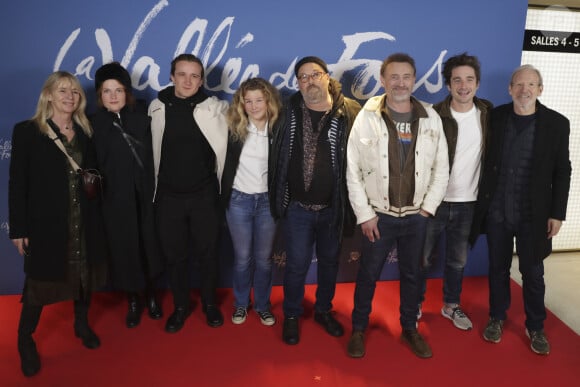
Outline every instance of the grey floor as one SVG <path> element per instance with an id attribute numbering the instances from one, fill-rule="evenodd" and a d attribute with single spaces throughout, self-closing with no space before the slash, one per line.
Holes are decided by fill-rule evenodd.
<path id="1" fill-rule="evenodd" d="M 570 252 L 568 253 L 554 253 L 544 261 L 545 281 L 546 288 L 545 301 L 546 307 L 580 336 L 580 252 Z M 514 280 L 521 285 L 521 276 L 518 269 L 518 261 L 516 256 L 512 263 L 511 275 Z"/>

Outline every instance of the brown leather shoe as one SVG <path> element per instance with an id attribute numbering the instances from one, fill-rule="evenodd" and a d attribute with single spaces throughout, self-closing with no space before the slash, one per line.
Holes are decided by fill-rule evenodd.
<path id="1" fill-rule="evenodd" d="M 421 358 L 428 358 L 432 357 L 432 353 L 431 349 L 427 343 L 418 332 L 415 328 L 410 330 L 403 330 L 401 337 L 403 342 L 407 343 L 415 355 Z"/>

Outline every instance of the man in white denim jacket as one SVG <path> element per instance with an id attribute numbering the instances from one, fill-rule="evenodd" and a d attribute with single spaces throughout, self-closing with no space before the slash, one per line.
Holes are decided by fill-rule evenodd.
<path id="1" fill-rule="evenodd" d="M 447 145 L 440 118 L 430 105 L 417 100 L 411 96 L 415 82 L 416 70 L 413 58 L 406 54 L 396 53 L 386 58 L 381 67 L 381 82 L 386 94 L 370 98 L 356 118 L 348 141 L 347 158 L 347 183 L 350 201 L 364 236 L 359 270 L 357 276 L 352 317 L 353 333 L 348 345 L 348 354 L 352 357 L 364 357 L 364 332 L 368 325 L 376 282 L 379 278 L 385 261 L 391 249 L 397 247 L 400 278 L 400 321 L 402 328 L 402 339 L 418 357 L 427 358 L 432 356 L 431 349 L 417 331 L 417 321 L 421 254 L 424 242 L 427 217 L 432 216 L 445 195 L 449 174 Z"/>

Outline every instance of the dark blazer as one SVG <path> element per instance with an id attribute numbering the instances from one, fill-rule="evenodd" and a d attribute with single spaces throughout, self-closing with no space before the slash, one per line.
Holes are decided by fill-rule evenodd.
<path id="1" fill-rule="evenodd" d="M 570 126 L 567 118 L 537 102 L 536 107 L 535 135 L 533 147 L 532 164 L 532 174 L 529 188 L 532 212 L 532 235 L 534 243 L 533 250 L 538 261 L 546 257 L 552 252 L 552 240 L 547 238 L 547 223 L 549 218 L 565 220 L 571 173 L 571 164 L 569 158 L 569 140 Z M 485 233 L 484 228 L 487 214 L 497 186 L 502 163 L 502 152 L 506 127 L 510 116 L 513 111 L 513 103 L 498 106 L 492 110 L 489 129 L 490 133 L 482 179 L 479 189 L 478 197 L 470 239 L 473 245 L 479 233 Z"/>
<path id="2" fill-rule="evenodd" d="M 28 277 L 38 280 L 57 281 L 65 279 L 68 248 L 69 185 L 68 181 L 69 163 L 66 157 L 53 141 L 40 132 L 34 121 L 25 121 L 15 125 L 12 136 L 12 149 L 9 173 L 9 218 L 10 230 L 9 235 L 11 239 L 29 238 L 29 254 L 25 259 L 24 270 Z M 88 200 L 79 185 L 75 188 L 80 190 L 80 204 L 85 237 L 87 258 L 90 263 L 106 259 L 107 255 L 106 244 L 102 243 L 104 236 L 99 199 Z M 82 150 L 83 158 L 80 168 L 96 168 L 94 149 L 90 140 L 79 127 L 75 126 L 76 138 Z"/>
<path id="3" fill-rule="evenodd" d="M 108 242 L 111 254 L 111 278 L 114 286 L 119 289 L 134 292 L 142 290 L 144 274 L 154 277 L 162 271 L 162 260 L 154 228 L 153 204 L 154 176 L 151 143 L 150 120 L 145 111 L 135 111 L 125 108 L 120 112 L 123 131 L 136 141 L 131 141 L 142 166 L 138 162 L 118 127 L 113 124 L 114 115 L 104 109 L 99 110 L 91 119 L 94 132 L 93 138 L 96 150 L 98 168 L 104 177 L 105 185 L 103 201 L 103 208 Z M 145 261 L 148 267 L 142 266 Z"/>

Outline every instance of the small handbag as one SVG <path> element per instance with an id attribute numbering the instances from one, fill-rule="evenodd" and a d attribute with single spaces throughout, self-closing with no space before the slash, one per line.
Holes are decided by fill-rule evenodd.
<path id="1" fill-rule="evenodd" d="M 49 138 L 53 140 L 60 150 L 64 153 L 73 169 L 79 175 L 83 189 L 88 199 L 95 199 L 99 193 L 102 197 L 103 177 L 97 169 L 82 169 L 67 152 L 60 138 L 59 138 L 51 127 L 52 130 L 49 133 Z"/>

